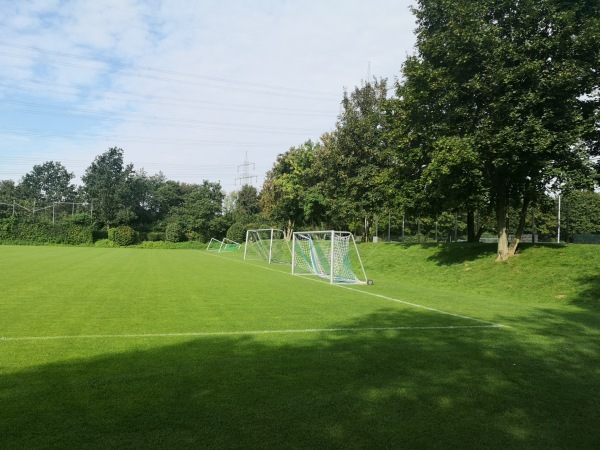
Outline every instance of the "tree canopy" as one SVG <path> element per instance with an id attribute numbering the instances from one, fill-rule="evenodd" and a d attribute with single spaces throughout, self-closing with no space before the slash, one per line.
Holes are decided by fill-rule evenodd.
<path id="1" fill-rule="evenodd" d="M 407 60 L 403 68 L 404 81 L 398 85 L 397 92 L 410 145 L 419 146 L 413 163 L 423 189 L 428 183 L 435 184 L 452 197 L 472 201 L 472 196 L 462 194 L 465 190 L 484 195 L 495 212 L 499 239 L 498 260 L 505 260 L 516 248 L 518 237 L 510 250 L 507 241 L 507 219 L 509 207 L 518 208 L 524 217 L 530 205 L 540 198 L 551 183 L 581 183 L 592 175 L 591 158 L 597 151 L 583 142 L 586 136 L 593 134 L 597 126 L 600 47 L 600 4 L 595 1 L 524 0 L 520 1 L 419 0 L 415 13 L 417 20 L 417 53 Z M 453 175 L 453 167 L 462 168 L 462 174 Z M 517 237 L 523 227 L 517 227 Z"/>
<path id="2" fill-rule="evenodd" d="M 70 183 L 73 176 L 59 163 L 51 161 L 36 167 L 17 184 L 0 182 L 1 214 L 13 214 L 15 196 L 44 204 L 76 197 L 92 204 L 99 228 L 126 224 L 148 231 L 166 232 L 172 240 L 220 238 L 235 224 L 237 236 L 248 223 L 266 223 L 283 228 L 326 228 L 347 229 L 366 238 L 373 235 L 372 226 L 379 216 L 398 217 L 411 214 L 419 237 L 422 226 L 456 235 L 460 220 L 466 226 L 468 241 L 477 242 L 484 231 L 494 230 L 498 237 L 497 259 L 503 261 L 515 253 L 529 217 L 531 230 L 547 232 L 556 225 L 552 194 L 568 197 L 573 211 L 572 230 L 596 230 L 591 222 L 581 219 L 581 202 L 595 206 L 593 189 L 600 181 L 600 2 L 596 0 L 417 0 L 414 9 L 417 41 L 414 54 L 406 59 L 396 82 L 390 87 L 387 80 L 374 78 L 342 93 L 340 112 L 332 130 L 323 133 L 317 142 L 308 140 L 278 155 L 260 191 L 248 185 L 226 196 L 219 183 L 188 184 L 169 180 L 162 174 L 150 175 L 123 162 L 123 150 L 115 146 L 97 157 L 85 172 L 79 193 Z M 509 246 L 509 232 L 516 237 Z"/>
<path id="3" fill-rule="evenodd" d="M 21 195 L 28 200 L 45 203 L 73 201 L 75 197 L 75 187 L 71 182 L 75 176 L 66 169 L 60 162 L 49 161 L 39 165 L 35 165 L 32 170 L 21 179 L 20 186 Z"/>

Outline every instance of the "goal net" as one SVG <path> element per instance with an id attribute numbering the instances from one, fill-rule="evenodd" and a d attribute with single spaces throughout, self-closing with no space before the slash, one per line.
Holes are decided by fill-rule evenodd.
<path id="1" fill-rule="evenodd" d="M 285 238 L 285 234 L 283 230 L 270 228 L 271 229 L 248 229 L 246 235 L 246 243 L 244 253 L 244 259 L 249 260 L 262 260 L 271 263 L 276 263 L 291 264 L 291 253 L 290 242 Z"/>
<path id="2" fill-rule="evenodd" d="M 212 237 L 206 249 L 207 251 L 224 252 L 239 250 L 241 248 L 241 244 L 229 239 L 225 238 L 221 241 Z"/>
<path id="3" fill-rule="evenodd" d="M 222 241 L 214 238 L 211 238 L 210 242 L 209 242 L 206 250 L 209 251 L 213 251 L 218 252 L 223 243 Z"/>
<path id="4" fill-rule="evenodd" d="M 307 232 L 293 232 L 292 255 L 292 274 L 303 275 L 316 275 L 329 280 L 331 284 L 339 284 L 343 283 L 354 284 L 371 284 L 367 277 L 352 233 L 341 231 L 307 231 Z M 358 268 L 363 279 L 359 279 L 355 273 L 354 267 Z"/>

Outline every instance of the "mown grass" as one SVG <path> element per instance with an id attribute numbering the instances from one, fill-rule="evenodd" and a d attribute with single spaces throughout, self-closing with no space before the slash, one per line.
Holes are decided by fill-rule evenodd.
<path id="1" fill-rule="evenodd" d="M 597 395 L 600 383 L 600 248 L 592 246 L 530 246 L 506 264 L 494 263 L 494 246 L 363 244 L 359 248 L 368 273 L 376 285 L 349 290 L 288 275 L 289 268 L 242 261 L 240 252 L 217 256 L 202 251 L 0 246 L 0 448 L 596 448 L 599 441 L 600 402 Z M 507 325 L 502 328 L 467 328 L 489 323 Z"/>

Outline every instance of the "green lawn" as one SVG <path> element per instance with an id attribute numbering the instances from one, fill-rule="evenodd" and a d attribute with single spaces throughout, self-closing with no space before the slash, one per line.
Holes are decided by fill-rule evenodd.
<path id="1" fill-rule="evenodd" d="M 289 274 L 289 267 L 242 261 L 241 252 L 220 255 L 196 250 L 170 250 L 0 246 L 0 448 L 144 448 L 537 448 L 596 448 L 600 442 L 600 246 L 531 246 L 506 264 L 493 263 L 494 246 L 364 244 L 359 247 L 367 273 L 376 285 L 342 288 Z"/>

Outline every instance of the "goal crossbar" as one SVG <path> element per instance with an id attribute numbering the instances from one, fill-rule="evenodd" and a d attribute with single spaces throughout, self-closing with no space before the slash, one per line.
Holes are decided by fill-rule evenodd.
<path id="1" fill-rule="evenodd" d="M 238 250 L 241 248 L 241 244 L 227 238 L 220 240 L 215 238 L 211 238 L 210 242 L 209 242 L 206 251 L 213 251 L 221 253 L 221 252 L 225 252 Z"/>
<path id="2" fill-rule="evenodd" d="M 274 228 L 264 228 L 260 229 L 249 229 L 246 233 L 246 242 L 244 252 L 244 259 L 262 260 L 270 263 L 276 263 L 291 264 L 291 252 L 289 240 L 285 238 L 285 234 L 283 230 Z"/>
<path id="3" fill-rule="evenodd" d="M 331 284 L 369 284 L 361 258 L 352 233 L 345 231 L 326 230 L 328 231 L 302 231 L 293 233 L 292 248 L 292 274 L 303 275 L 314 275 L 328 279 Z M 355 265 L 359 269 L 362 279 L 357 276 L 354 269 Z"/>

